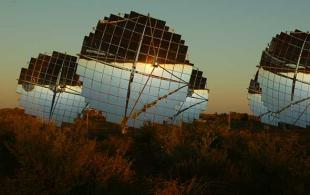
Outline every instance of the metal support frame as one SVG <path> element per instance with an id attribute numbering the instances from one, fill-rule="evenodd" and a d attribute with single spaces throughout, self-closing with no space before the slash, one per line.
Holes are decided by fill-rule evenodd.
<path id="1" fill-rule="evenodd" d="M 298 79 L 297 78 L 298 71 L 300 67 L 300 63 L 303 51 L 304 51 L 304 48 L 308 40 L 308 38 L 310 34 L 308 31 L 306 37 L 303 41 L 303 43 L 300 49 L 300 51 L 295 69 L 293 78 L 289 77 L 286 75 L 279 73 L 275 73 L 276 75 L 281 76 L 288 79 L 292 80 L 291 100 L 291 103 L 290 103 L 282 108 L 275 112 L 268 110 L 267 112 L 263 113 L 257 117 L 261 118 L 266 115 L 269 114 L 274 116 L 272 120 L 273 120 L 280 117 L 278 115 L 282 112 L 292 107 L 292 106 L 308 100 L 310 99 L 310 97 L 307 97 L 297 101 L 294 101 L 295 89 L 296 81 L 306 84 L 310 84 L 309 82 L 302 81 Z M 302 111 L 292 125 L 294 125 L 297 123 L 300 118 L 305 112 L 310 105 L 310 102 L 303 111 L 303 113 Z M 265 51 L 265 53 L 271 57 L 273 59 L 282 63 L 284 63 L 286 62 L 275 57 L 270 55 L 269 53 Z M 263 70 L 265 66 L 263 66 L 259 65 L 258 68 L 263 68 Z M 258 92 L 256 93 L 260 94 L 262 93 Z"/>
<path id="2" fill-rule="evenodd" d="M 155 100 L 147 104 L 145 104 L 143 108 L 139 111 L 138 112 L 132 113 L 131 118 L 136 119 L 140 114 L 144 112 L 148 109 L 154 106 L 160 101 L 167 98 L 169 96 L 175 93 L 183 88 L 188 86 L 189 85 L 185 85 L 183 86 L 171 91 L 165 95 L 157 98 L 157 100 Z"/>
<path id="3" fill-rule="evenodd" d="M 298 59 L 296 66 L 296 68 L 294 74 L 292 86 L 291 99 L 292 102 L 294 99 L 295 86 L 296 82 L 297 75 L 300 63 L 300 62 L 304 48 L 305 45 L 309 36 L 309 33 L 308 33 L 306 38 L 305 39 L 301 48 L 301 49 Z"/>
<path id="4" fill-rule="evenodd" d="M 51 122 L 53 116 L 56 108 L 57 103 L 58 105 L 59 98 L 61 93 L 66 93 L 74 95 L 80 95 L 80 92 L 73 89 L 68 86 L 65 86 L 66 89 L 73 91 L 73 92 L 63 90 L 63 88 L 59 88 L 60 86 L 60 82 L 63 69 L 64 65 L 64 60 L 61 65 L 61 67 L 59 73 L 58 73 L 55 85 L 52 86 L 48 85 L 37 84 L 37 83 L 24 80 L 20 81 L 23 83 L 32 84 L 30 85 L 38 86 L 51 90 L 53 93 L 52 101 L 49 113 L 48 121 Z M 47 71 L 43 79 L 45 80 L 47 73 Z M 63 53 L 66 55 L 67 55 L 67 53 Z M 57 58 L 58 60 L 58 57 Z M 50 60 L 49 61 L 50 63 Z M 33 78 L 33 75 L 32 76 Z"/>
<path id="5" fill-rule="evenodd" d="M 147 27 L 148 20 L 147 20 L 142 33 L 141 37 L 140 37 L 138 49 L 135 57 L 135 61 L 133 63 L 130 76 L 128 86 L 126 102 L 125 111 L 125 118 L 127 117 L 127 113 L 129 101 L 130 96 L 131 92 L 131 85 L 133 81 L 136 68 L 136 64 L 138 60 L 143 39 L 146 27 Z M 149 15 L 148 16 L 149 18 Z"/>
<path id="6" fill-rule="evenodd" d="M 203 99 L 203 100 L 192 105 L 182 109 L 181 110 L 182 106 L 181 106 L 179 110 L 176 114 L 171 117 L 171 121 L 174 121 L 178 115 L 179 115 L 189 109 L 193 107 L 208 101 L 208 99 Z"/>
<path id="7" fill-rule="evenodd" d="M 147 17 L 148 17 L 144 26 L 143 31 L 140 38 L 138 48 L 136 54 L 135 59 L 132 63 L 132 68 L 127 68 L 119 66 L 116 64 L 108 63 L 106 62 L 108 57 L 105 52 L 100 52 L 100 47 L 102 43 L 101 39 L 100 45 L 98 51 L 91 48 L 87 51 L 97 55 L 97 59 L 90 57 L 86 55 L 79 54 L 77 55 L 81 56 L 86 59 L 95 61 L 116 68 L 123 70 L 130 71 L 130 75 L 129 80 L 126 100 L 125 111 L 125 115 L 122 121 L 121 125 L 123 128 L 122 132 L 126 134 L 127 123 L 129 119 L 136 119 L 140 114 L 144 112 L 148 109 L 156 105 L 160 100 L 164 99 L 180 90 L 181 89 L 188 86 L 189 83 L 180 78 L 157 63 L 158 51 L 156 54 L 153 38 L 153 32 L 152 28 L 153 28 L 151 21 L 150 15 L 148 13 Z M 166 94 L 157 98 L 156 100 L 149 103 L 146 103 L 142 109 L 135 112 L 135 108 L 140 99 L 141 96 L 145 88 L 151 77 L 181 84 L 185 85 L 174 90 L 173 90 Z M 153 51 L 155 57 L 153 63 L 153 68 L 150 74 L 144 73 L 145 72 L 140 72 L 136 70 L 136 65 L 138 61 L 139 57 L 140 51 L 145 33 L 148 26 L 148 22 L 151 30 L 151 43 L 153 46 Z M 128 115 L 128 110 L 129 102 L 131 91 L 131 87 L 134 77 L 135 73 L 147 76 L 147 80 L 144 84 L 142 89 L 139 93 L 138 97 L 135 101 L 134 105 L 129 114 Z M 168 73 L 179 80 L 169 79 L 164 77 L 153 75 L 154 71 L 158 66 Z M 139 16 L 132 18 L 127 18 L 114 21 L 107 21 L 105 20 L 100 22 L 113 25 L 120 22 L 129 21 L 134 22 L 137 26 Z M 100 55 L 106 56 L 105 60 L 99 60 Z M 196 95 L 200 97 L 205 101 L 208 101 L 202 96 L 198 94 Z M 155 30 L 156 23 L 153 29 Z M 104 35 L 104 30 L 103 33 Z M 114 35 L 114 30 L 113 33 Z"/>
<path id="8" fill-rule="evenodd" d="M 64 65 L 64 61 L 63 61 L 59 72 L 57 78 L 55 85 L 55 87 L 54 85 L 52 90 L 53 94 L 53 97 L 51 106 L 49 116 L 49 122 L 50 122 L 54 111 L 56 107 L 56 104 L 54 107 L 55 101 L 55 100 L 58 90 L 59 85 L 60 87 L 60 80 L 62 72 L 63 67 Z M 60 94 L 59 93 L 56 103 L 57 104 Z M 66 53 L 65 54 L 66 56 Z"/>
<path id="9" fill-rule="evenodd" d="M 257 117 L 261 118 L 266 115 L 269 114 L 274 115 L 276 119 L 277 117 L 278 119 L 278 114 L 279 114 L 289 108 L 292 107 L 292 106 L 308 100 L 310 99 L 310 97 L 305 97 L 307 98 L 304 98 L 300 100 L 293 102 L 290 103 L 279 110 L 275 112 L 268 110 L 267 112 L 263 113 Z M 295 124 L 298 122 L 296 121 L 293 123 Z M 301 115 L 305 112 L 304 110 Z M 302 116 L 297 117 L 299 118 Z M 259 92 L 258 94 L 260 94 Z"/>
<path id="10" fill-rule="evenodd" d="M 299 120 L 301 117 L 307 110 L 310 105 L 310 103 L 308 103 L 304 110 L 303 109 L 303 113 L 302 111 L 294 122 L 293 124 L 296 125 Z"/>

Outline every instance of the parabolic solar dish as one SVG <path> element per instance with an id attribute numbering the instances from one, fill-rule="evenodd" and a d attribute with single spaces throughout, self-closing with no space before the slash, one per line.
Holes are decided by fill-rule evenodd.
<path id="1" fill-rule="evenodd" d="M 45 121 L 54 121 L 59 126 L 64 122 L 69 123 L 73 123 L 74 119 L 82 112 L 86 105 L 84 97 L 80 96 L 82 83 L 79 81 L 79 77 L 76 73 L 77 65 L 77 57 L 72 56 L 54 51 L 51 55 L 41 54 L 36 58 L 31 58 L 28 69 L 22 68 L 18 81 L 17 92 L 20 94 L 19 99 L 20 106 L 22 106 L 27 114 L 39 117 Z"/>
<path id="2" fill-rule="evenodd" d="M 186 59 L 188 47 L 185 45 L 185 41 L 181 39 L 181 35 L 175 33 L 171 31 L 164 21 L 153 18 L 148 15 L 143 15 L 135 12 L 131 12 L 123 16 L 111 15 L 98 22 L 93 32 L 90 32 L 88 36 L 85 36 L 79 57 L 77 73 L 80 77 L 83 84 L 82 95 L 88 103 L 90 108 L 101 110 L 107 121 L 133 127 L 140 127 L 147 121 L 163 124 L 164 123 L 170 123 L 175 124 L 181 121 L 191 122 L 195 119 L 199 119 L 199 114 L 206 109 L 208 94 L 206 87 L 206 78 L 202 77 L 202 72 L 195 69 L 193 64 Z"/>
<path id="3" fill-rule="evenodd" d="M 172 32 L 164 21 L 134 12 L 122 16 L 111 15 L 98 22 L 94 31 L 85 36 L 79 58 L 54 51 L 51 56 L 42 54 L 35 58 L 31 58 L 28 69 L 22 68 L 18 82 L 17 91 L 20 95 L 20 105 L 24 108 L 26 113 L 39 117 L 46 121 L 55 121 L 59 126 L 64 122 L 71 123 L 86 107 L 101 111 L 106 120 L 124 126 L 141 127 L 145 122 L 178 124 L 182 122 L 191 122 L 199 117 L 200 113 L 206 110 L 208 98 L 207 79 L 203 76 L 203 72 L 194 67 L 187 59 L 187 47 L 179 34 Z"/>
<path id="4" fill-rule="evenodd" d="M 249 105 L 254 114 L 259 117 L 263 123 L 277 126 L 280 123 L 282 123 L 305 128 L 310 126 L 310 112 L 309 108 L 310 102 L 310 36 L 309 32 L 302 32 L 296 29 L 294 32 L 277 34 L 272 40 L 268 47 L 263 51 L 260 63 L 255 78 L 251 80 L 248 92 Z"/>

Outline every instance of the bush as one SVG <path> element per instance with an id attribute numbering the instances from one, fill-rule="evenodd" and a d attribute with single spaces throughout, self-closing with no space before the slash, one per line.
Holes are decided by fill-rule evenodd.
<path id="1" fill-rule="evenodd" d="M 45 124 L 34 118 L 24 114 L 20 109 L 5 109 L 0 111 L 0 178 L 0 194 L 149 194 L 305 194 L 310 191 L 310 154 L 309 143 L 310 137 L 308 131 L 295 131 L 259 130 L 246 129 L 229 131 L 221 115 L 208 123 L 198 122 L 191 124 L 184 124 L 180 127 L 166 125 L 148 124 L 140 129 L 131 129 L 127 135 L 121 135 L 120 127 L 104 122 L 90 121 L 88 127 L 83 119 L 77 120 L 75 124 L 58 128 L 53 124 Z"/>

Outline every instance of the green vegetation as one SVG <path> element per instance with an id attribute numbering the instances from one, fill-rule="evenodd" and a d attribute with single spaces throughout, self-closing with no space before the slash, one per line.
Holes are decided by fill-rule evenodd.
<path id="1" fill-rule="evenodd" d="M 288 130 L 290 131 L 239 129 L 228 130 L 225 119 L 219 115 L 206 123 L 183 124 L 182 128 L 166 125 L 147 125 L 141 129 L 131 129 L 127 135 L 122 135 L 118 127 L 90 117 L 88 125 L 84 119 L 77 120 L 75 124 L 58 128 L 51 124 L 43 124 L 38 120 L 24 114 L 20 109 L 2 109 L 0 115 L 0 194 L 307 194 L 310 190 L 310 133 L 306 131 Z"/>

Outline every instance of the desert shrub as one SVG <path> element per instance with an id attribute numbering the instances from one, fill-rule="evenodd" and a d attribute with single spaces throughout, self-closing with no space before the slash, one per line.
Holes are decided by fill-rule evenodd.
<path id="1" fill-rule="evenodd" d="M 155 185 L 153 190 L 154 192 L 154 194 L 162 195 L 179 194 L 203 194 L 210 193 L 208 190 L 208 185 L 207 183 L 203 183 L 194 178 L 182 183 L 177 180 L 163 180 L 157 179 L 157 181 L 153 183 L 155 183 Z"/>
<path id="2" fill-rule="evenodd" d="M 131 169 L 131 163 L 124 158 L 122 153 L 118 153 L 98 152 L 97 141 L 88 139 L 86 132 L 81 128 L 58 128 L 51 124 L 46 125 L 34 119 L 22 120 L 18 125 L 14 125 L 13 118 L 11 129 L 14 135 L 14 141 L 10 142 L 7 146 L 16 159 L 19 165 L 15 175 L 6 179 L 3 191 L 12 192 L 19 194 L 66 194 L 74 192 L 78 189 L 82 192 L 101 192 L 108 191 L 109 187 L 108 183 L 129 184 L 134 173 Z"/>
<path id="3" fill-rule="evenodd" d="M 132 157 L 135 170 L 136 173 L 141 176 L 148 176 L 163 175 L 170 166 L 170 161 L 169 156 L 160 143 L 157 137 L 156 128 L 152 128 L 151 126 L 144 126 L 141 130 L 136 132 L 133 136 L 133 142 L 132 147 L 130 152 L 130 156 Z"/>
<path id="4" fill-rule="evenodd" d="M 102 119 L 91 120 L 87 123 L 82 119 L 77 120 L 74 125 L 68 125 L 58 128 L 53 124 L 45 124 L 31 116 L 26 115 L 19 110 L 6 109 L 0 111 L 0 194 L 7 194 L 154 194 L 305 194 L 310 191 L 310 141 L 310 135 L 308 131 L 279 131 L 279 129 L 257 130 L 243 128 L 230 130 L 227 127 L 227 116 L 219 115 L 207 123 L 201 122 L 195 122 L 191 124 L 184 124 L 180 127 L 168 125 L 146 124 L 142 129 L 131 129 L 127 135 L 122 135 L 119 126 L 107 123 Z"/>

